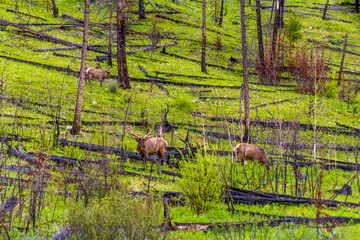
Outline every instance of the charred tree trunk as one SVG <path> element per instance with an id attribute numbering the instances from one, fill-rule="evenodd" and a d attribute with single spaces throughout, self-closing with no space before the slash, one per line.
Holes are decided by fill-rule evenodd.
<path id="1" fill-rule="evenodd" d="M 279 15 L 279 23 L 278 27 L 282 27 L 284 25 L 283 16 L 284 10 L 284 6 L 285 0 L 280 0 Z"/>
<path id="2" fill-rule="evenodd" d="M 117 5 L 117 52 L 118 74 L 118 85 L 122 84 L 123 88 L 126 89 L 131 89 L 128 76 L 127 62 L 126 59 L 126 39 L 125 35 L 126 31 L 126 23 L 125 4 L 125 0 L 118 0 Z"/>
<path id="3" fill-rule="evenodd" d="M 207 73 L 206 72 L 206 59 L 205 61 L 206 53 L 206 0 L 202 0 L 202 44 L 201 61 L 201 72 Z"/>
<path id="4" fill-rule="evenodd" d="M 322 19 L 325 20 L 326 18 L 327 9 L 328 9 L 329 0 L 327 0 L 324 8 L 323 15 Z"/>
<path id="5" fill-rule="evenodd" d="M 262 81 L 264 77 L 263 75 L 264 71 L 264 50 L 263 43 L 262 28 L 261 17 L 260 0 L 256 0 L 256 8 L 257 26 L 258 39 L 259 63 L 260 72 L 259 77 L 261 81 Z"/>
<path id="6" fill-rule="evenodd" d="M 355 0 L 355 12 L 358 13 L 359 13 L 359 0 Z"/>
<path id="7" fill-rule="evenodd" d="M 144 4 L 144 0 L 139 0 L 139 20 L 144 19 L 146 19 L 145 10 Z"/>
<path id="8" fill-rule="evenodd" d="M 112 31 L 113 25 L 113 12 L 112 5 L 110 5 L 110 18 L 109 35 L 108 52 L 108 66 L 112 66 L 112 49 L 113 35 Z"/>
<path id="9" fill-rule="evenodd" d="M 78 87 L 78 91 L 76 105 L 75 109 L 74 120 L 72 128 L 70 132 L 73 136 L 79 132 L 80 128 L 80 124 L 81 112 L 83 95 L 85 76 L 85 69 L 87 52 L 88 38 L 89 19 L 90 7 L 90 0 L 85 0 L 84 22 L 83 42 L 82 45 L 82 54 L 81 65 L 79 81 Z"/>
<path id="10" fill-rule="evenodd" d="M 341 83 L 341 81 L 343 69 L 344 62 L 346 49 L 347 43 L 348 34 L 346 34 L 345 37 L 343 52 L 340 66 L 339 76 L 338 81 L 338 85 L 342 84 Z"/>
<path id="11" fill-rule="evenodd" d="M 275 9 L 275 17 L 273 27 L 273 35 L 271 51 L 270 58 L 270 66 L 271 68 L 275 68 L 276 50 L 277 36 L 279 25 L 279 16 L 280 4 L 280 0 L 276 0 Z M 275 72 L 275 69 L 273 69 L 272 72 Z M 275 76 L 269 76 L 272 78 Z M 274 81 L 274 79 L 271 79 L 271 81 Z"/>
<path id="12" fill-rule="evenodd" d="M 221 7 L 219 17 L 219 27 L 222 27 L 223 18 L 224 4 L 224 0 L 221 0 Z"/>
<path id="13" fill-rule="evenodd" d="M 245 0 L 241 0 L 241 30 L 242 46 L 243 68 L 243 77 L 244 91 L 243 89 L 244 94 L 244 98 L 245 118 L 245 141 L 249 144 L 251 140 L 250 123 L 250 113 L 249 115 L 250 109 L 249 95 L 248 76 L 248 70 L 247 49 L 246 37 L 245 16 Z"/>
<path id="14" fill-rule="evenodd" d="M 53 9 L 53 14 L 56 19 L 58 16 L 58 8 L 57 8 L 55 0 L 51 0 Z"/>

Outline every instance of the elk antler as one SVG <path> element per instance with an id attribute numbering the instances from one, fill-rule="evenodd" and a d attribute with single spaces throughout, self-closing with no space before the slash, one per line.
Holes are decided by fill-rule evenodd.
<path id="1" fill-rule="evenodd" d="M 126 127 L 126 129 L 129 133 L 132 137 L 133 136 L 136 141 L 139 141 L 140 139 L 141 138 L 133 133 L 132 132 L 130 127 Z"/>
<path id="2" fill-rule="evenodd" d="M 149 129 L 144 137 L 141 138 L 145 140 L 146 140 L 152 137 L 152 134 L 150 130 Z"/>

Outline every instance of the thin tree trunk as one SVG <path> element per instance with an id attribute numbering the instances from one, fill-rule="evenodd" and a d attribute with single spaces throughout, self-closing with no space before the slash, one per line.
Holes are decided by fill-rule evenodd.
<path id="1" fill-rule="evenodd" d="M 57 8 L 55 0 L 51 0 L 53 9 L 53 14 L 56 19 L 58 16 L 58 8 Z"/>
<path id="2" fill-rule="evenodd" d="M 78 87 L 78 91 L 75 110 L 73 126 L 70 132 L 73 136 L 79 132 L 80 128 L 80 124 L 81 112 L 83 96 L 84 87 L 85 75 L 85 69 L 87 52 L 88 38 L 89 19 L 90 7 L 90 0 L 85 0 L 84 22 L 83 42 L 82 45 L 82 54 L 81 65 L 79 81 Z"/>
<path id="3" fill-rule="evenodd" d="M 221 6 L 219 18 L 219 27 L 222 27 L 223 18 L 223 14 L 224 6 L 223 8 L 224 4 L 224 0 L 221 0 Z"/>
<path id="4" fill-rule="evenodd" d="M 277 36 L 279 24 L 279 16 L 280 4 L 280 0 L 276 0 L 275 11 L 275 17 L 273 27 L 273 35 L 271 52 L 270 57 L 270 64 L 271 68 L 270 70 L 274 75 L 275 73 L 275 68 L 276 50 Z M 275 77 L 271 75 L 273 74 L 269 74 L 270 78 L 274 78 Z M 275 79 L 271 79 L 271 82 L 275 81 L 273 80 Z"/>
<path id="5" fill-rule="evenodd" d="M 206 0 L 202 0 L 202 18 L 203 16 L 202 23 L 202 44 L 201 61 L 201 72 L 207 73 L 206 72 L 206 58 L 205 60 L 206 54 Z"/>
<path id="6" fill-rule="evenodd" d="M 358 13 L 359 13 L 359 0 L 355 0 L 355 12 Z"/>
<path id="7" fill-rule="evenodd" d="M 284 25 L 283 16 L 284 10 L 284 6 L 285 0 L 280 0 L 279 16 L 279 18 L 278 27 L 282 27 Z"/>
<path id="8" fill-rule="evenodd" d="M 271 13 L 269 21 L 269 24 L 271 24 L 273 13 L 274 9 L 274 5 L 276 0 L 273 0 L 272 3 Z"/>
<path id="9" fill-rule="evenodd" d="M 139 20 L 144 19 L 146 19 L 145 10 L 144 4 L 144 0 L 139 0 Z"/>
<path id="10" fill-rule="evenodd" d="M 257 24 L 258 42 L 259 65 L 260 69 L 260 74 L 259 76 L 261 81 L 263 80 L 264 76 L 263 77 L 264 70 L 263 72 L 264 66 L 264 53 L 263 40 L 262 31 L 261 12 L 260 5 L 260 0 L 256 0 L 256 10 Z"/>
<path id="11" fill-rule="evenodd" d="M 125 2 L 125 0 L 118 0 L 117 5 L 117 52 L 118 74 L 118 85 L 122 84 L 123 88 L 126 89 L 131 89 L 128 76 L 127 62 L 126 59 L 126 37 L 125 39 L 126 27 Z"/>
<path id="12" fill-rule="evenodd" d="M 110 5 L 110 18 L 109 35 L 108 52 L 108 66 L 112 66 L 112 56 L 111 58 L 112 53 L 112 49 L 113 35 L 112 31 L 113 25 L 113 12 L 112 5 Z"/>
<path id="13" fill-rule="evenodd" d="M 247 49 L 246 37 L 245 18 L 245 0 L 241 0 L 241 30 L 242 46 L 243 68 L 244 96 L 245 119 L 245 140 L 248 144 L 249 143 L 251 142 L 250 121 L 250 107 L 249 96 L 248 75 L 248 70 Z"/>
<path id="14" fill-rule="evenodd" d="M 348 34 L 346 34 L 345 37 L 343 52 L 341 62 L 340 68 L 338 81 L 338 85 L 340 85 L 341 81 L 342 74 L 344 61 L 345 57 L 345 55 L 347 43 Z"/>
<path id="15" fill-rule="evenodd" d="M 327 9 L 328 9 L 329 0 L 327 0 L 324 8 L 323 15 L 322 19 L 325 20 L 326 18 Z"/>
<path id="16" fill-rule="evenodd" d="M 240 90 L 239 110 L 239 130 L 240 134 L 239 134 L 240 139 L 240 143 L 244 142 L 243 141 L 243 131 L 242 114 L 242 108 L 243 92 L 243 83 Z"/>

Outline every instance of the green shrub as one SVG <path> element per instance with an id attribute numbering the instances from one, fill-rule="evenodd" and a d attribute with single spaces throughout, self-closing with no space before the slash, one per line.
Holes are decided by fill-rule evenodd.
<path id="1" fill-rule="evenodd" d="M 222 185 L 220 179 L 219 170 L 217 166 L 207 157 L 198 156 L 193 162 L 189 161 L 190 162 L 183 161 L 181 168 L 182 179 L 180 179 L 178 183 L 190 205 L 192 210 L 198 215 L 209 210 L 216 204 L 220 202 L 221 188 Z"/>
<path id="2" fill-rule="evenodd" d="M 108 89 L 110 93 L 116 93 L 118 89 L 118 85 L 114 82 L 110 82 L 108 85 Z"/>
<path id="3" fill-rule="evenodd" d="M 193 109 L 193 104 L 190 98 L 185 96 L 186 95 L 179 94 L 175 94 L 177 95 L 173 95 L 173 101 L 171 102 L 170 103 L 171 108 L 175 109 L 178 111 L 186 112 L 187 113 L 191 113 Z"/>
<path id="4" fill-rule="evenodd" d="M 83 204 L 74 204 L 69 207 L 68 212 L 67 221 L 75 239 L 90 239 L 94 240 L 121 239 L 161 239 L 166 237 L 159 227 L 161 223 L 160 217 L 162 204 L 155 201 L 153 197 L 135 198 L 129 195 L 116 192 L 111 195 L 102 199 L 101 201 L 91 201 L 86 208 Z"/>
<path id="5" fill-rule="evenodd" d="M 292 11 L 290 11 L 290 18 L 288 19 L 287 20 L 284 27 L 285 28 L 287 37 L 293 42 L 295 42 L 300 39 L 302 38 L 302 32 L 301 34 L 302 25 L 296 13 Z"/>

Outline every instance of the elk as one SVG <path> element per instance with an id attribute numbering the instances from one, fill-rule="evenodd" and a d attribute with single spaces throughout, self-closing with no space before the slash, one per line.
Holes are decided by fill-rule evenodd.
<path id="1" fill-rule="evenodd" d="M 141 158 L 145 164 L 146 163 L 148 154 L 149 155 L 153 155 L 157 154 L 160 159 L 161 166 L 162 165 L 163 165 L 165 161 L 165 151 L 167 146 L 167 142 L 165 140 L 162 136 L 161 131 L 160 132 L 159 137 L 151 137 L 152 133 L 148 131 L 145 136 L 141 137 L 133 133 L 132 132 L 130 128 L 127 128 L 128 131 L 130 135 L 134 137 L 138 144 L 137 145 L 137 150 L 141 157 Z"/>
<path id="2" fill-rule="evenodd" d="M 105 78 L 109 78 L 110 76 L 110 71 L 105 71 L 97 69 L 94 68 L 90 66 L 86 66 L 86 79 L 84 80 L 88 80 L 88 81 L 91 86 L 91 80 L 98 79 L 100 82 L 100 87 L 102 87 L 102 82 L 103 82 Z"/>
<path id="3" fill-rule="evenodd" d="M 262 147 L 245 143 L 239 143 L 234 149 L 235 154 L 238 159 L 241 160 L 242 164 L 245 164 L 245 158 L 249 159 L 253 161 L 257 160 L 266 166 L 267 170 L 270 170 L 272 165 L 268 159 L 266 155 L 265 151 Z"/>

